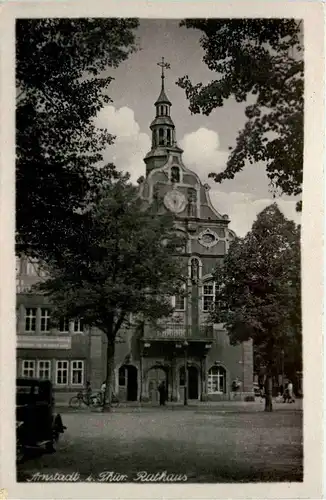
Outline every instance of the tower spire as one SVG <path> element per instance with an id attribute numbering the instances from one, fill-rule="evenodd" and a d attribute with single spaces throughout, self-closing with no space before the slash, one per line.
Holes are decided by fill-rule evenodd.
<path id="1" fill-rule="evenodd" d="M 156 109 L 156 115 L 150 126 L 152 134 L 152 146 L 150 151 L 146 156 L 144 160 L 146 164 L 146 173 L 148 174 L 152 169 L 157 168 L 165 164 L 169 155 L 172 152 L 177 155 L 181 155 L 182 151 L 177 145 L 175 134 L 175 126 L 170 115 L 170 111 L 172 104 L 166 95 L 164 87 L 165 81 L 165 70 L 170 69 L 170 64 L 165 61 L 164 56 L 157 64 L 161 69 L 161 89 L 159 97 L 154 104 Z"/>
<path id="2" fill-rule="evenodd" d="M 161 61 L 156 64 L 161 67 L 161 81 L 162 79 L 161 86 L 161 90 L 164 91 L 164 82 L 165 78 L 164 69 L 170 69 L 170 64 L 166 62 L 165 61 L 164 57 L 163 56 Z"/>

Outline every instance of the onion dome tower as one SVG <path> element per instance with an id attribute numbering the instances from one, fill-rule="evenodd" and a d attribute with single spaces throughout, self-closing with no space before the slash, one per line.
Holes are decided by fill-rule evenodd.
<path id="1" fill-rule="evenodd" d="M 164 70 L 170 68 L 170 65 L 164 61 L 163 57 L 161 62 L 157 63 L 162 68 L 161 79 L 161 91 L 158 98 L 154 104 L 156 108 L 156 115 L 150 126 L 152 133 L 152 144 L 151 151 L 146 156 L 144 160 L 146 165 L 146 176 L 152 170 L 160 167 L 166 163 L 169 153 L 173 152 L 181 154 L 184 151 L 176 145 L 175 126 L 170 116 L 170 112 L 172 104 L 165 93 L 165 75 Z"/>

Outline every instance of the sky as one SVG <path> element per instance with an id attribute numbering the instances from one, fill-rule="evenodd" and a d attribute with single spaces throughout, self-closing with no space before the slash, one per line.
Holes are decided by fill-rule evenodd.
<path id="1" fill-rule="evenodd" d="M 225 102 L 224 106 L 213 111 L 209 116 L 200 115 L 191 115 L 184 91 L 176 85 L 177 78 L 188 75 L 193 83 L 201 82 L 206 83 L 215 77 L 202 60 L 204 53 L 199 43 L 201 31 L 179 27 L 179 21 L 173 19 L 165 20 L 146 19 L 141 21 L 136 33 L 140 50 L 133 54 L 116 69 L 109 69 L 106 74 L 115 77 L 109 88 L 109 94 L 113 102 L 101 110 L 95 120 L 96 125 L 107 128 L 110 133 L 116 136 L 115 144 L 108 147 L 103 154 L 106 162 L 112 161 L 119 169 L 130 172 L 133 182 L 146 173 L 143 159 L 150 149 L 150 133 L 149 126 L 155 115 L 154 103 L 160 93 L 161 77 L 161 70 L 157 65 L 163 56 L 172 68 L 166 71 L 165 87 L 167 95 L 172 103 L 171 116 L 175 124 L 178 145 L 184 150 L 183 159 L 186 166 L 197 173 L 203 183 L 208 182 L 211 186 L 210 194 L 213 205 L 222 214 L 228 214 L 231 220 L 229 227 L 240 236 L 244 236 L 250 229 L 257 214 L 272 202 L 276 201 L 286 217 L 300 223 L 300 218 L 295 209 L 296 199 L 284 196 L 274 200 L 268 186 L 268 180 L 263 165 L 259 164 L 247 167 L 233 179 L 219 184 L 208 178 L 208 173 L 222 171 L 225 167 L 228 156 L 228 148 L 234 146 L 238 132 L 242 129 L 246 120 L 244 112 L 247 103 L 237 103 L 231 98 Z"/>

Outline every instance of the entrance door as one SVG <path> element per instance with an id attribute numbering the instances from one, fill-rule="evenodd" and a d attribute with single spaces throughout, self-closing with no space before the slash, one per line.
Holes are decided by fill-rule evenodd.
<path id="1" fill-rule="evenodd" d="M 198 399 L 198 371 L 196 367 L 192 366 L 191 365 L 188 369 L 188 388 L 189 386 L 188 393 L 188 398 L 191 399 Z"/>
<path id="2" fill-rule="evenodd" d="M 137 369 L 135 366 L 131 365 L 127 365 L 127 400 L 130 401 L 137 401 L 138 384 L 137 373 Z"/>

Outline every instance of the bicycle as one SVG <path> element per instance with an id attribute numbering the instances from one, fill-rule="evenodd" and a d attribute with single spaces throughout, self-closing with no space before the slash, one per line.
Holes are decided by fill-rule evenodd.
<path id="1" fill-rule="evenodd" d="M 76 394 L 78 395 L 72 397 L 69 402 L 69 406 L 73 408 L 80 408 L 84 405 L 94 407 L 100 406 L 101 404 L 101 394 L 99 393 L 88 395 L 80 391 Z"/>
<path id="2" fill-rule="evenodd" d="M 120 401 L 118 397 L 113 393 L 112 392 L 111 401 L 111 406 L 114 407 L 119 407 L 120 403 Z"/>

